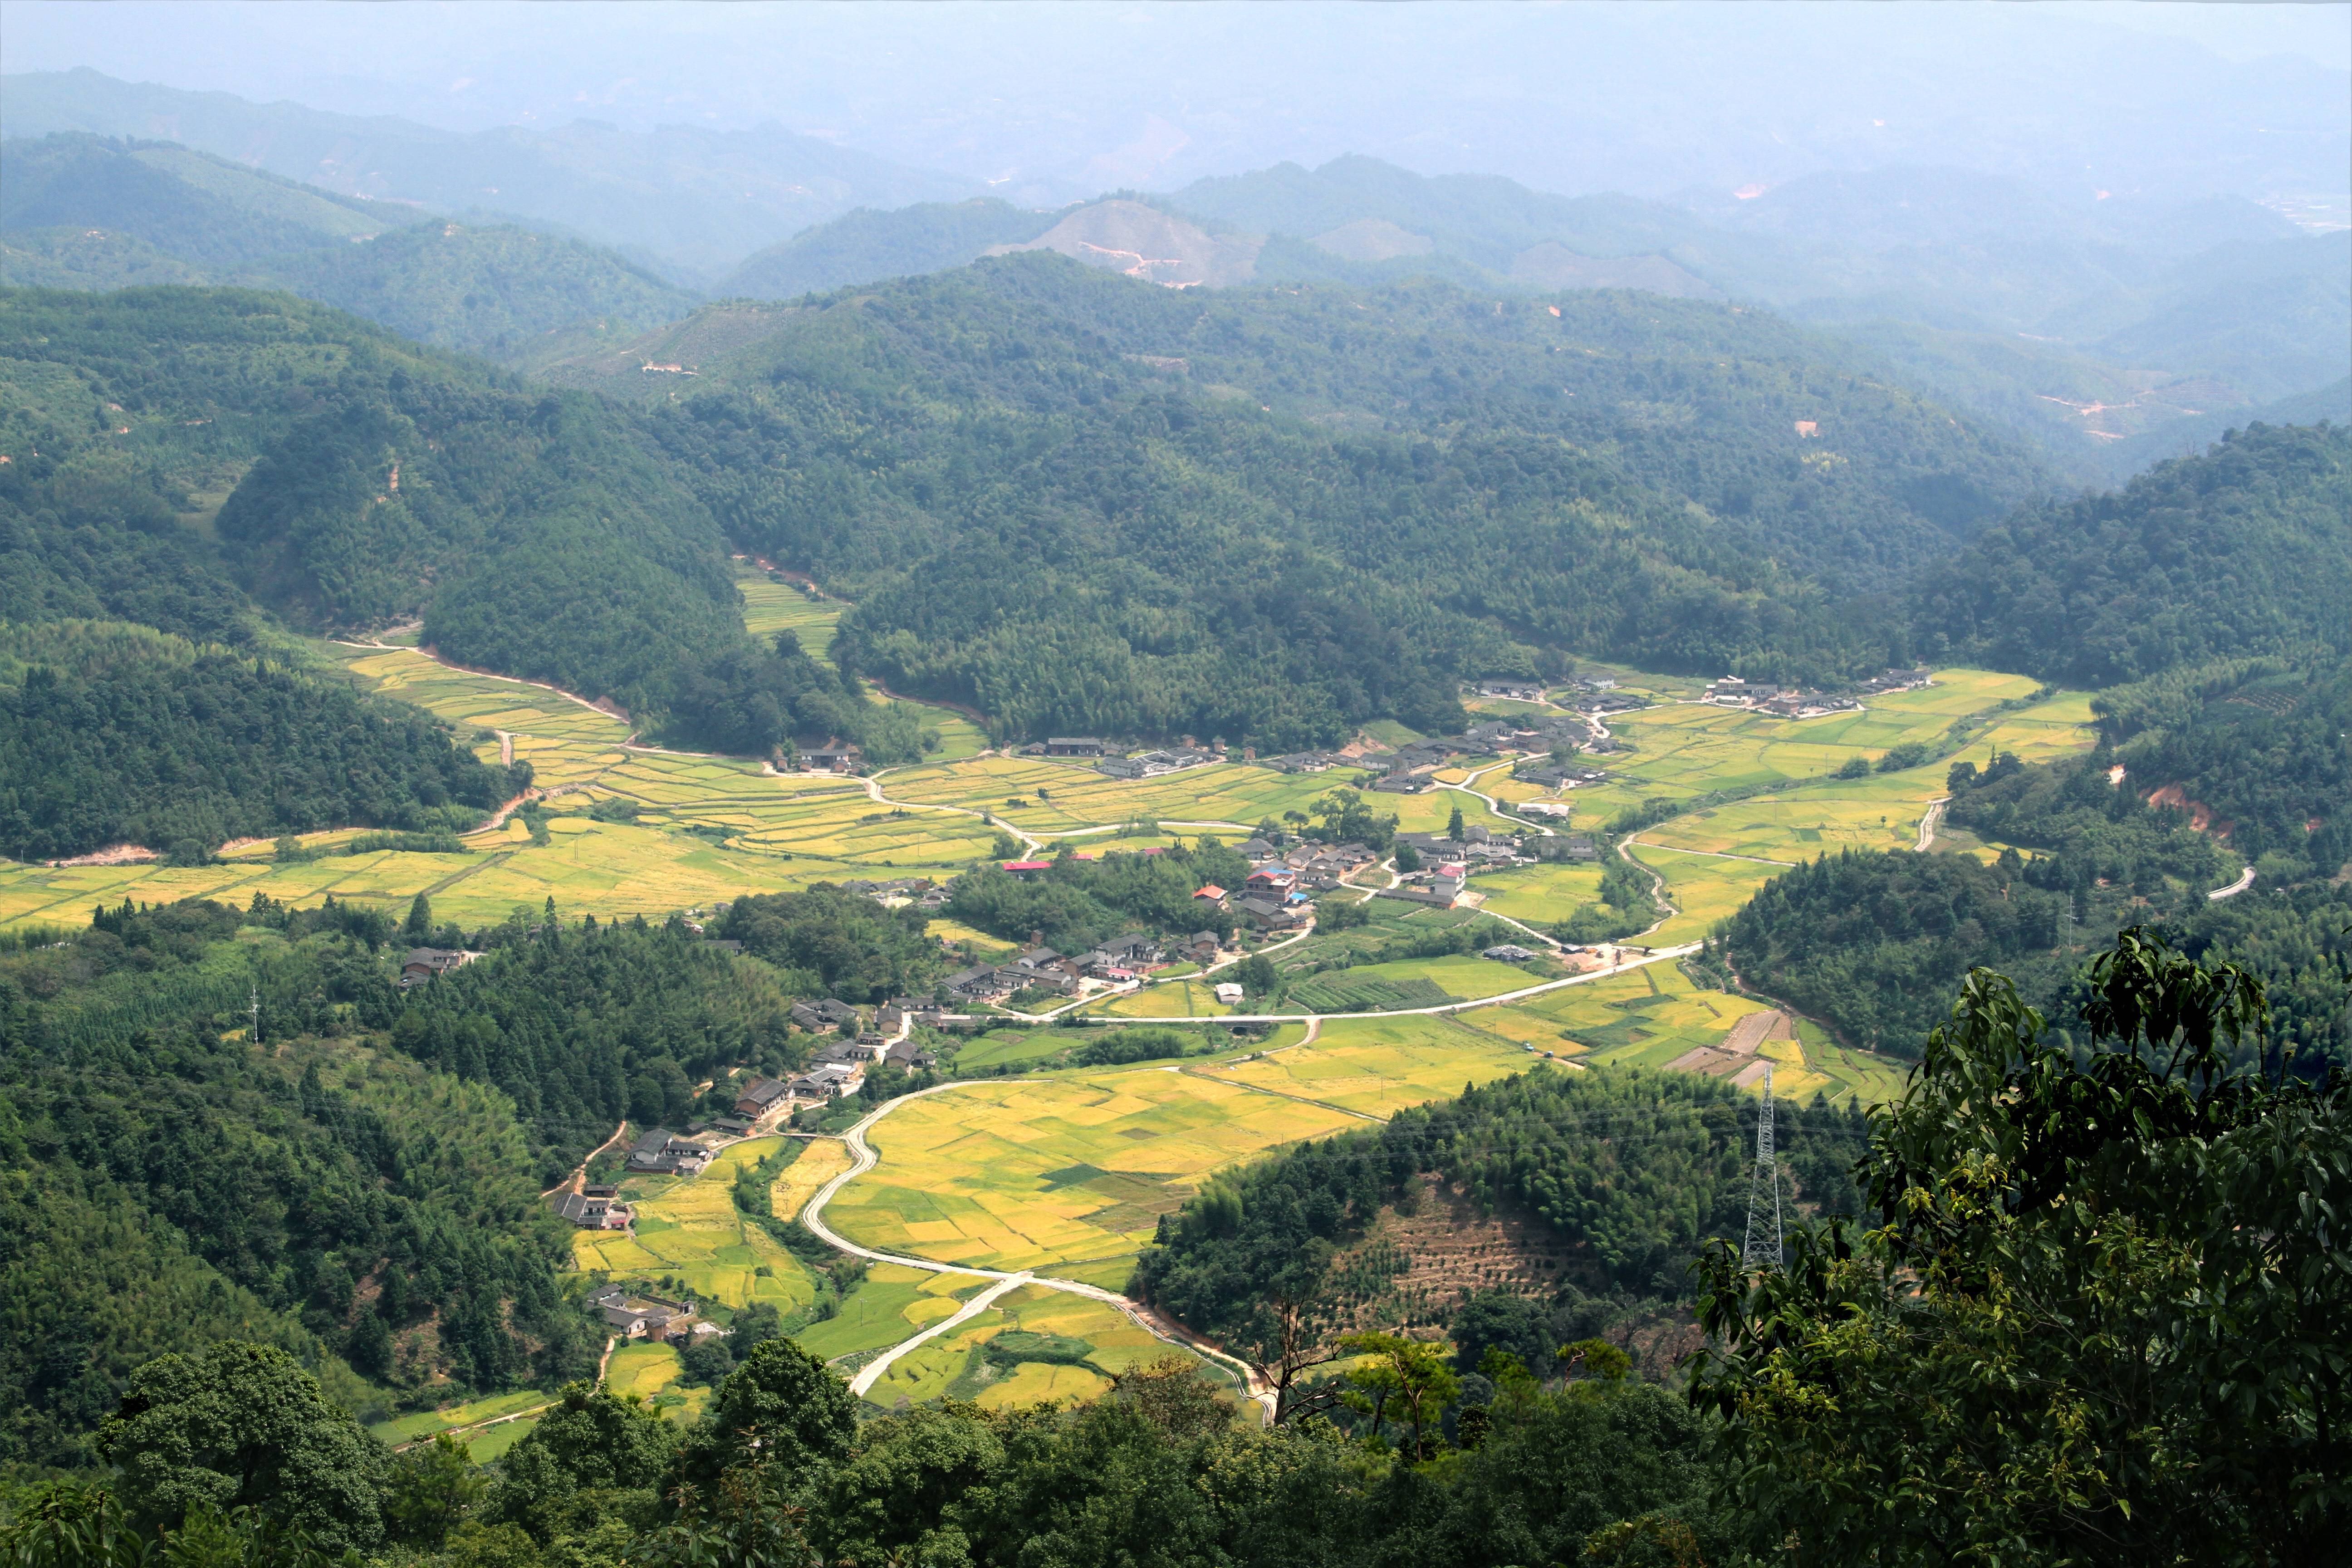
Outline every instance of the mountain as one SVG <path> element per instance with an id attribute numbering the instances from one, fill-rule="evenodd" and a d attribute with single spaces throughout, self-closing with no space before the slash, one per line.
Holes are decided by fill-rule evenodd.
<path id="1" fill-rule="evenodd" d="M 175 145 L 54 135 L 0 144 L 0 280 L 25 286 L 108 289 L 163 283 L 232 283 L 281 289 L 353 311 L 421 342 L 509 359 L 526 357 L 549 334 L 582 328 L 629 334 L 687 313 L 698 299 L 612 252 L 577 238 L 507 225 L 482 226 L 439 219 L 412 224 L 413 211 L 347 200 Z"/>
<path id="2" fill-rule="evenodd" d="M 967 264 L 996 246 L 1034 240 L 1055 223 L 1057 215 L 1022 208 L 993 198 L 978 198 L 958 203 L 925 203 L 889 211 L 861 207 L 752 255 L 711 288 L 718 298 L 787 299 L 901 276 L 944 270 Z"/>
<path id="3" fill-rule="evenodd" d="M 2336 237 L 2306 238 L 2287 219 L 2243 199 L 2061 198 L 2013 179 L 1927 167 L 1813 175 L 1738 200 L 1695 191 L 1686 208 L 1614 195 L 1562 198 L 1488 175 L 1422 176 L 1371 158 L 1349 155 L 1311 170 L 1294 164 L 1197 182 L 1162 196 L 1095 202 L 1052 220 L 1052 247 L 1095 265 L 1137 268 L 1188 285 L 1282 280 L 1376 286 L 1427 276 L 1496 293 L 1607 288 L 1763 304 L 1864 344 L 1916 385 L 2028 435 L 2061 469 L 2084 483 L 2125 478 L 2118 444 L 2176 418 L 2247 408 L 2343 374 L 2352 329 Z M 765 281 L 748 267 L 736 291 L 782 299 L 811 278 L 842 285 L 963 265 L 988 250 L 1045 243 L 1045 232 L 982 244 L 987 228 L 944 224 L 940 208 L 862 215 L 800 235 L 778 252 L 826 258 L 824 268 Z"/>
<path id="4" fill-rule="evenodd" d="M 899 689 L 980 706 L 1009 732 L 1216 734 L 1287 749 L 1328 742 L 1379 714 L 1445 722 L 1459 674 L 1531 666 L 1547 649 L 1618 650 L 1699 668 L 1742 661 L 1825 677 L 1889 657 L 1879 622 L 1833 606 L 1849 596 L 1886 593 L 2026 492 L 2037 470 L 2020 450 L 1869 373 L 1834 342 L 1742 307 L 1610 291 L 1503 299 L 1426 281 L 1368 291 L 1330 285 L 1174 289 L 1034 252 L 787 305 L 718 305 L 630 345 L 546 366 L 549 381 L 639 400 L 739 545 L 815 575 L 856 603 L 835 649 Z"/>
<path id="5" fill-rule="evenodd" d="M 1927 567 L 1909 594 L 1918 644 L 1926 658 L 1982 662 L 2091 688 L 2132 681 L 2211 659 L 2298 653 L 2315 647 L 2352 655 L 2352 632 L 2343 610 L 2352 600 L 2352 431 L 2341 426 L 2255 426 L 2233 432 L 2206 453 L 2160 464 L 2117 492 L 2031 506 L 1971 538 L 1965 551 Z"/>
<path id="6" fill-rule="evenodd" d="M 57 131 L 163 139 L 350 197 L 410 205 L 461 216 L 479 212 L 557 226 L 656 261 L 677 281 L 695 283 L 728 270 L 745 256 L 856 207 L 953 200 L 982 194 L 976 182 L 903 166 L 776 127 L 726 133 L 675 125 L 636 133 L 590 119 L 541 130 L 509 126 L 468 134 L 393 118 L 341 115 L 288 102 L 257 105 L 227 94 L 125 83 L 85 68 L 0 78 L 0 135 L 37 138 Z"/>

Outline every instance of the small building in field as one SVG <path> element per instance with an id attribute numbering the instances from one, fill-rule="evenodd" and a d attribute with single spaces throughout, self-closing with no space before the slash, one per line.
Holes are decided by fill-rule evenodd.
<path id="1" fill-rule="evenodd" d="M 859 749 L 852 744 L 837 747 L 822 747 L 801 752 L 803 766 L 808 771 L 846 773 L 856 770 L 861 756 Z"/>
<path id="2" fill-rule="evenodd" d="M 1240 1005 L 1244 1001 L 1246 993 L 1244 987 L 1236 982 L 1217 983 L 1213 988 L 1214 998 L 1221 1005 Z"/>

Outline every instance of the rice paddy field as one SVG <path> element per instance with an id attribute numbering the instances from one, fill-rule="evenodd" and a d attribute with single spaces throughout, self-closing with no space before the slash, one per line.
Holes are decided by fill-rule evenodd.
<path id="1" fill-rule="evenodd" d="M 807 1310 L 817 1298 L 817 1285 L 810 1270 L 763 1230 L 745 1219 L 733 1205 L 730 1190 L 739 1170 L 760 1163 L 785 1142 L 773 1137 L 748 1140 L 726 1147 L 699 1175 L 687 1179 L 637 1178 L 623 1186 L 635 1216 L 630 1231 L 579 1231 L 574 1235 L 573 1267 L 623 1279 L 671 1279 L 696 1296 L 738 1309 L 758 1302 L 772 1304 L 786 1319 Z"/>
<path id="2" fill-rule="evenodd" d="M 1328 1134 L 1358 1121 L 1341 1111 L 1257 1093 L 1169 1066 L 1035 1079 L 992 1079 L 903 1103 L 866 1134 L 882 1163 L 835 1197 L 824 1212 L 828 1226 L 861 1245 L 941 1261 L 1003 1269 L 1036 1269 L 1118 1289 L 1162 1214 L 1173 1211 L 1210 1172 L 1283 1142 Z"/>
<path id="3" fill-rule="evenodd" d="M 1112 1375 L 1171 1355 L 1197 1362 L 1198 1358 L 1159 1340 L 1107 1304 L 1039 1286 L 1024 1286 L 1003 1294 L 987 1311 L 895 1361 L 867 1391 L 866 1400 L 884 1408 L 900 1408 L 946 1398 L 967 1399 L 994 1409 L 1089 1401 L 1108 1391 Z M 1054 1361 L 1026 1361 L 997 1342 L 1011 1333 L 1056 1357 Z"/>
<path id="4" fill-rule="evenodd" d="M 1532 1058 L 1525 1046 L 1477 1026 L 1485 1011 L 1458 1016 L 1328 1020 L 1316 1040 L 1213 1069 L 1220 1079 L 1382 1119 L 1406 1107 L 1460 1093 L 1465 1086 L 1527 1070 Z"/>

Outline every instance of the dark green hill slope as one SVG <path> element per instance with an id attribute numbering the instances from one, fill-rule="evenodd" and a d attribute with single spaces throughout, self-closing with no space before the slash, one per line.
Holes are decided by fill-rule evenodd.
<path id="1" fill-rule="evenodd" d="M 414 210 L 360 202 L 171 143 L 77 135 L 0 142 L 0 228 L 14 231 L 101 229 L 130 237 L 195 265 L 229 267 L 290 251 L 373 236 L 415 218 Z"/>
<path id="2" fill-rule="evenodd" d="M 2179 666 L 2221 658 L 2293 652 L 2313 645 L 2352 653 L 2352 430 L 2322 426 L 2253 427 L 2233 434 L 2204 455 L 2164 463 L 2117 492 L 2028 508 L 1971 540 L 1967 551 L 1927 569 L 1910 595 L 1917 644 L 1926 658 L 1970 659 L 2094 688 L 2142 679 Z"/>
<path id="3" fill-rule="evenodd" d="M 1835 345 L 1753 311 L 1619 293 L 1502 301 L 1433 284 L 1367 293 L 1335 288 L 1175 293 L 1044 256 L 1024 255 L 793 308 L 719 308 L 623 353 L 556 367 L 551 376 L 655 402 L 661 429 L 734 538 L 823 575 L 860 602 L 837 647 L 908 689 L 975 702 L 1021 735 L 1049 728 L 1220 735 L 1303 745 L 1382 713 L 1433 723 L 1451 712 L 1456 674 L 1534 659 L 1538 645 L 1622 653 L 1709 669 L 1731 661 L 1825 677 L 1888 657 L 1878 631 L 1831 601 L 1890 587 L 2021 490 L 2033 470 L 2018 453 L 1904 391 L 1840 366 Z M 679 372 L 650 377 L 640 365 L 658 354 Z"/>

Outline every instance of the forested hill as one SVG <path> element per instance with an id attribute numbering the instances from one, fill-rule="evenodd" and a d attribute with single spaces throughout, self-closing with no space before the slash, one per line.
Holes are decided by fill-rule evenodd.
<path id="1" fill-rule="evenodd" d="M 2319 648 L 2352 655 L 2352 427 L 2326 425 L 2238 430 L 2203 455 L 2164 463 L 2116 492 L 2030 507 L 1971 539 L 1967 550 L 1927 568 L 1911 595 L 1919 651 L 1925 658 L 1971 660 L 2093 688 L 2136 680 L 2202 661 Z"/>
<path id="2" fill-rule="evenodd" d="M 1444 722 L 1458 674 L 1532 665 L 1546 644 L 1688 668 L 1829 679 L 1885 662 L 1901 627 L 1835 606 L 1838 600 L 1890 589 L 2026 490 L 2037 472 L 2021 453 L 1901 389 L 1852 370 L 1827 342 L 1755 312 L 1622 293 L 1504 302 L 1437 285 L 1176 293 L 1032 254 L 790 309 L 719 309 L 628 353 L 593 355 L 550 372 L 557 380 L 652 401 L 663 438 L 737 541 L 818 574 L 858 603 L 836 647 L 900 689 L 973 702 L 1018 735 L 1058 729 L 1212 734 L 1283 746 L 1333 741 L 1372 716 Z M 640 368 L 656 354 L 681 371 L 657 377 Z"/>
<path id="3" fill-rule="evenodd" d="M 173 143 L 62 135 L 0 142 L 0 283 L 98 290 L 171 283 L 278 288 L 357 314 L 421 342 L 519 363 L 561 342 L 568 353 L 605 335 L 625 337 L 688 312 L 699 297 L 591 242 L 501 222 L 430 218 L 412 203 L 373 203 L 341 196 Z"/>

